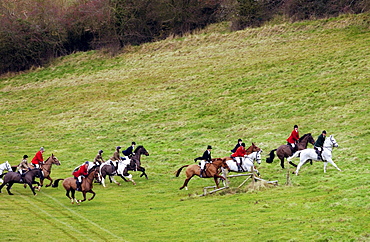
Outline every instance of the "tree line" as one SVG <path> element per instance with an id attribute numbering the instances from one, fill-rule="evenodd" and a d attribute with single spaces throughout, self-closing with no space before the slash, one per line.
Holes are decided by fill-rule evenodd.
<path id="1" fill-rule="evenodd" d="M 104 48 L 109 50 L 113 53 L 127 45 L 138 45 L 142 43 L 164 39 L 171 35 L 181 35 L 217 22 L 226 21 L 231 22 L 231 31 L 240 30 L 249 27 L 257 27 L 279 16 L 283 16 L 292 21 L 336 16 L 345 13 L 356 14 L 370 11 L 370 1 L 366 0 L 1 0 L 0 5 L 0 73 L 24 71 L 34 66 L 42 66 L 54 58 L 78 51 L 85 51 Z"/>

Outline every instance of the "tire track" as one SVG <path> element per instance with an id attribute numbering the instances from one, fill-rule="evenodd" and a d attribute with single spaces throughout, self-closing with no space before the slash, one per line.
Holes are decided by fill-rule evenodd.
<path id="1" fill-rule="evenodd" d="M 94 222 L 86 218 L 79 213 L 78 213 L 61 203 L 60 201 L 53 197 L 47 194 L 42 191 L 39 192 L 51 199 L 60 206 L 64 208 L 65 210 L 69 211 L 69 213 L 74 215 L 78 217 L 87 222 L 95 228 L 108 234 L 116 239 L 120 241 L 127 241 L 123 238 L 121 237 L 104 228 L 103 228 Z M 94 229 L 87 228 L 85 229 L 89 229 L 91 233 L 96 234 L 96 236 L 100 237 L 102 240 L 109 241 L 109 239 L 102 237 L 102 234 L 98 232 Z M 72 217 L 73 219 L 73 216 L 69 216 Z"/>
<path id="2" fill-rule="evenodd" d="M 20 195 L 21 198 L 27 202 L 33 207 L 32 211 L 38 214 L 38 218 L 45 221 L 46 223 L 50 223 L 50 221 L 55 221 L 60 224 L 61 224 L 67 228 L 68 229 L 64 229 L 59 226 L 58 225 L 58 229 L 59 229 L 70 238 L 75 241 L 79 241 L 79 238 L 72 233 L 66 231 L 72 231 L 80 235 L 85 237 L 85 234 L 81 231 L 72 226 L 67 223 L 55 218 L 51 214 L 39 207 L 30 199 L 26 196 L 25 196 L 18 192 L 14 192 L 15 194 Z M 93 241 L 95 241 L 94 240 L 87 238 L 88 240 Z M 46 215 L 47 217 L 43 216 Z"/>

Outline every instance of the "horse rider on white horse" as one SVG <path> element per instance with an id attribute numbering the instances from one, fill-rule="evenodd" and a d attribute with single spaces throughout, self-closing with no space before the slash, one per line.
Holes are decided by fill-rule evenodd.
<path id="1" fill-rule="evenodd" d="M 242 170 L 242 165 L 243 161 L 245 158 L 246 154 L 245 143 L 242 143 L 237 149 L 231 156 L 236 163 L 238 168 L 238 171 L 241 172 Z"/>
<path id="2" fill-rule="evenodd" d="M 318 137 L 314 145 L 314 147 L 318 156 L 318 160 L 322 160 L 322 155 L 321 155 L 323 150 L 323 146 L 325 141 L 326 136 L 326 132 L 324 129 L 321 134 Z"/>
<path id="3" fill-rule="evenodd" d="M 94 164 L 96 165 L 100 165 L 105 162 L 102 156 L 103 150 L 99 150 L 98 153 L 94 159 Z"/>
<path id="4" fill-rule="evenodd" d="M 198 157 L 194 159 L 195 162 L 199 160 L 200 160 L 200 169 L 201 167 L 200 174 L 201 179 L 202 177 L 206 167 L 206 163 L 212 163 L 211 153 L 212 147 L 213 146 L 209 145 L 207 146 L 207 150 L 204 152 L 202 157 Z"/>

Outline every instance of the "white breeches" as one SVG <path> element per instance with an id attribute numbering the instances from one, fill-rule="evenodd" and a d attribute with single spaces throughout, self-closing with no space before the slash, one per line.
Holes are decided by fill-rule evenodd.
<path id="1" fill-rule="evenodd" d="M 200 167 L 203 171 L 204 170 L 206 162 L 204 161 L 206 160 L 200 160 Z"/>

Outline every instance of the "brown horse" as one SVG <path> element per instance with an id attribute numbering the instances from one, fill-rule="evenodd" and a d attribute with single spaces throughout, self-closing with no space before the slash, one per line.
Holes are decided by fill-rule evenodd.
<path id="1" fill-rule="evenodd" d="M 212 163 L 210 163 L 206 164 L 206 168 L 205 171 L 202 176 L 204 178 L 211 178 L 213 177 L 217 187 L 219 188 L 219 183 L 218 178 L 224 180 L 226 179 L 222 176 L 218 175 L 221 171 L 220 170 L 221 167 L 228 169 L 228 165 L 226 163 L 225 159 L 219 158 L 215 158 L 217 159 L 212 159 Z M 181 171 L 184 167 L 188 167 L 186 169 L 186 175 L 187 177 L 182 187 L 180 187 L 180 190 L 184 188 L 184 186 L 186 190 L 188 190 L 187 185 L 191 178 L 195 175 L 200 176 L 200 166 L 195 164 L 191 165 L 185 165 L 178 169 L 176 173 L 176 177 L 178 177 Z"/>
<path id="2" fill-rule="evenodd" d="M 73 177 L 69 177 L 65 179 L 56 179 L 54 182 L 53 187 L 58 187 L 58 185 L 59 181 L 64 180 L 62 184 L 66 191 L 66 195 L 70 200 L 72 204 L 76 201 L 76 204 L 86 201 L 86 193 L 93 193 L 92 197 L 88 199 L 90 201 L 95 197 L 96 193 L 92 190 L 93 186 L 93 182 L 94 178 L 97 178 L 99 173 L 98 171 L 98 167 L 94 167 L 89 170 L 89 173 L 87 177 L 83 178 L 81 185 L 82 192 L 83 196 L 83 200 L 77 200 L 75 197 L 75 192 L 77 189 L 76 179 Z M 69 194 L 71 191 L 71 197 Z"/>
<path id="3" fill-rule="evenodd" d="M 35 177 L 40 177 L 41 175 L 41 170 L 36 168 L 34 169 L 29 171 L 25 173 L 26 174 L 22 177 L 20 173 L 11 171 L 5 174 L 4 178 L 4 182 L 0 185 L 0 192 L 1 194 L 1 190 L 6 184 L 7 186 L 7 190 L 9 195 L 15 195 L 9 191 L 12 187 L 14 183 L 28 184 L 34 195 L 37 195 L 35 191 L 35 189 L 32 185 L 32 184 L 36 184 L 38 185 L 38 189 L 40 189 L 40 185 L 39 183 L 35 181 Z"/>
<path id="4" fill-rule="evenodd" d="M 48 187 L 52 185 L 53 180 L 50 176 L 51 172 L 51 168 L 53 164 L 58 165 L 58 166 L 61 164 L 59 160 L 52 154 L 49 158 L 45 160 L 43 164 L 42 163 L 41 168 L 43 175 L 40 179 L 40 183 L 42 187 L 43 186 L 43 182 L 45 178 L 51 181 L 50 182 L 46 187 Z"/>
<path id="5" fill-rule="evenodd" d="M 296 145 L 296 149 L 293 153 L 291 146 L 289 145 L 282 145 L 278 147 L 278 148 L 271 151 L 268 158 L 266 158 L 266 162 L 268 163 L 272 163 L 275 156 L 274 152 L 276 151 L 276 153 L 281 162 L 281 166 L 284 170 L 284 159 L 289 157 L 292 156 L 295 151 L 302 150 L 307 148 L 308 143 L 310 143 L 314 146 L 315 141 L 311 134 L 312 133 L 309 133 L 305 134 L 301 137 Z M 292 166 L 297 167 L 297 165 L 290 161 L 289 160 L 289 164 L 294 165 Z"/>

